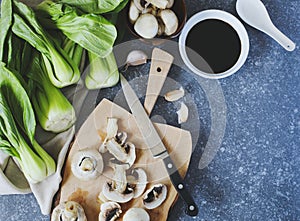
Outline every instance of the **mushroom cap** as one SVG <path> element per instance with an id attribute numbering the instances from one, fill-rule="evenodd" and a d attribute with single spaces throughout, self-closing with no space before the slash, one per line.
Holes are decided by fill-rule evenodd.
<path id="1" fill-rule="evenodd" d="M 103 194 L 108 200 L 120 203 L 125 203 L 129 201 L 133 198 L 134 194 L 134 192 L 126 193 L 121 193 L 114 189 L 112 187 L 111 183 L 105 183 L 103 186 L 102 190 Z"/>
<path id="2" fill-rule="evenodd" d="M 123 218 L 123 221 L 150 221 L 150 217 L 148 213 L 142 208 L 132 208 L 128 210 L 125 214 Z"/>
<path id="3" fill-rule="evenodd" d="M 114 202 L 106 202 L 102 204 L 101 204 L 99 216 L 98 221 L 112 221 L 117 220 L 122 212 L 121 207 L 118 203 Z"/>
<path id="4" fill-rule="evenodd" d="M 143 202 L 144 206 L 148 209 L 152 209 L 156 208 L 162 204 L 165 200 L 167 196 L 167 189 L 166 185 L 162 184 L 155 184 L 157 185 L 153 185 L 149 190 L 147 190 L 143 196 Z"/>
<path id="5" fill-rule="evenodd" d="M 143 14 L 137 19 L 137 20 L 134 26 L 134 30 L 138 33 L 137 34 L 144 38 L 149 39 L 153 38 L 157 35 L 158 31 L 158 22 L 155 16 L 151 14 L 147 13 Z"/>
<path id="6" fill-rule="evenodd" d="M 102 156 L 97 150 L 93 149 L 83 149 L 79 151 L 73 156 L 73 157 L 71 165 L 71 170 L 72 172 L 78 179 L 86 181 L 88 180 L 95 179 L 103 172 L 104 165 Z"/>
<path id="7" fill-rule="evenodd" d="M 131 1 L 129 9 L 129 19 L 131 23 L 134 23 L 138 18 L 140 13 L 139 9 L 138 9 L 133 1 Z"/>
<path id="8" fill-rule="evenodd" d="M 176 32 L 176 31 L 178 27 L 178 19 L 176 15 L 173 11 L 169 9 L 164 9 L 166 10 L 161 10 L 158 14 L 159 18 L 160 17 L 164 24 L 165 30 L 164 30 L 166 35 L 171 35 Z"/>
<path id="9" fill-rule="evenodd" d="M 51 217 L 51 221 L 71 221 L 75 220 L 82 221 L 87 221 L 84 211 L 82 207 L 79 203 L 72 201 L 68 201 L 61 203 L 55 207 L 52 213 Z"/>

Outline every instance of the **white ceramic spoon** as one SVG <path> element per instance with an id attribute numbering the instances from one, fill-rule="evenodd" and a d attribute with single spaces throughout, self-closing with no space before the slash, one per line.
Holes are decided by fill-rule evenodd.
<path id="1" fill-rule="evenodd" d="M 237 0 L 236 7 L 237 12 L 242 19 L 251 26 L 252 26 L 261 31 L 269 35 L 287 50 L 292 52 L 295 48 L 295 43 L 292 41 L 280 31 L 278 30 L 272 22 L 266 9 L 263 3 L 259 0 Z"/>

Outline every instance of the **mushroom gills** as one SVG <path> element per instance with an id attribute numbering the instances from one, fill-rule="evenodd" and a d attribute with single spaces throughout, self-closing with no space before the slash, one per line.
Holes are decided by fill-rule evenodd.
<path id="1" fill-rule="evenodd" d="M 133 198 L 134 194 L 133 190 L 130 189 L 126 189 L 125 192 L 121 193 L 115 190 L 112 182 L 107 182 L 103 185 L 102 192 L 105 198 L 109 199 L 108 200 L 120 203 L 124 203 L 128 202 Z"/>
<path id="2" fill-rule="evenodd" d="M 166 185 L 162 184 L 157 184 L 153 186 L 148 190 L 146 191 L 143 197 L 143 202 L 144 206 L 148 209 L 154 209 L 161 205 L 165 200 L 167 196 L 167 189 Z"/>
<path id="3" fill-rule="evenodd" d="M 150 221 L 150 217 L 146 210 L 145 210 L 142 208 L 130 208 L 125 214 L 123 218 L 123 221 Z"/>
<path id="4" fill-rule="evenodd" d="M 87 219 L 83 209 L 81 205 L 78 203 L 74 201 L 68 201 L 61 203 L 57 206 L 54 209 L 51 216 L 51 221 L 87 221 Z"/>
<path id="5" fill-rule="evenodd" d="M 75 154 L 72 160 L 71 166 L 71 170 L 72 172 L 78 179 L 86 181 L 88 180 L 95 179 L 100 176 L 104 168 L 102 155 L 96 150 L 92 149 L 82 149 Z"/>
<path id="6" fill-rule="evenodd" d="M 147 2 L 151 4 L 160 9 L 166 9 L 167 6 L 169 2 L 167 1 L 169 0 L 146 0 Z"/>
<path id="7" fill-rule="evenodd" d="M 107 202 L 102 204 L 101 205 L 100 210 L 99 217 L 98 221 L 114 221 L 118 219 L 122 213 L 121 207 L 118 203 L 114 202 Z"/>

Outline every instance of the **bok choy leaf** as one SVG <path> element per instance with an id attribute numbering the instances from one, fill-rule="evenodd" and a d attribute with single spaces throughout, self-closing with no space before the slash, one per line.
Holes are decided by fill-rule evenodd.
<path id="1" fill-rule="evenodd" d="M 67 37 L 78 44 L 82 47 L 91 52 L 101 57 L 106 57 L 112 50 L 112 48 L 117 36 L 117 31 L 114 25 L 110 22 L 100 15 L 90 14 L 82 14 L 78 13 L 75 7 L 71 7 L 67 5 L 60 3 L 56 3 L 49 1 L 43 1 L 38 7 L 39 11 L 45 13 L 44 17 L 42 17 L 41 13 L 39 14 L 41 18 L 45 20 L 47 16 L 50 16 L 57 28 L 61 30 Z"/>
<path id="2" fill-rule="evenodd" d="M 43 29 L 39 24 L 35 17 L 34 13 L 29 7 L 22 3 L 14 0 L 13 3 L 13 17 L 14 21 L 12 27 L 13 33 L 26 41 L 43 54 L 43 60 L 50 65 L 46 67 L 53 69 L 54 71 L 48 72 L 49 78 L 54 85 L 59 88 L 67 86 L 75 83 L 79 80 L 80 76 L 80 72 L 77 66 L 72 60 L 63 50 Z"/>
<path id="3" fill-rule="evenodd" d="M 0 64 L 0 149 L 1 149 L 15 158 L 18 162 L 25 176 L 29 182 L 34 183 L 40 182 L 50 175 L 54 173 L 56 166 L 54 161 L 36 141 L 34 137 L 35 133 L 35 119 L 32 107 L 26 92 L 13 73 L 8 70 L 2 61 Z"/>

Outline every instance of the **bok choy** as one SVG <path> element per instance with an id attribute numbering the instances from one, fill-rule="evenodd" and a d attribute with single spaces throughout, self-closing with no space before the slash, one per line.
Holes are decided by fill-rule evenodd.
<path id="1" fill-rule="evenodd" d="M 62 31 L 65 36 L 78 44 L 82 47 L 91 52 L 101 57 L 106 57 L 112 50 L 112 48 L 117 36 L 117 31 L 114 25 L 110 22 L 100 15 L 90 14 L 80 14 L 75 7 L 71 7 L 67 5 L 60 3 L 55 3 L 51 1 L 47 0 L 38 5 L 39 15 L 40 18 L 45 21 L 49 15 L 52 21 L 58 29 Z M 52 24 L 49 20 L 46 24 Z"/>
<path id="2" fill-rule="evenodd" d="M 78 68 L 74 62 L 52 38 L 52 37 L 48 35 L 40 25 L 35 17 L 35 15 L 31 8 L 20 2 L 13 0 L 13 20 L 12 29 L 13 33 L 26 41 L 39 51 L 42 53 L 44 62 L 45 62 L 48 69 L 53 69 L 53 71 L 49 71 L 48 74 L 49 78 L 54 85 L 59 88 L 67 86 L 75 83 L 79 80 L 80 76 L 80 72 Z"/>
<path id="3" fill-rule="evenodd" d="M 98 89 L 105 88 L 113 86 L 118 83 L 119 79 L 119 74 L 118 69 L 115 58 L 113 52 L 110 53 L 107 57 L 103 58 L 100 57 L 90 52 L 88 52 L 88 56 L 90 63 L 87 75 L 85 79 L 85 84 L 88 89 Z"/>
<path id="4" fill-rule="evenodd" d="M 4 151 L 15 158 L 18 162 L 22 171 L 29 182 L 34 183 L 40 182 L 50 175 L 54 173 L 56 166 L 54 161 L 36 141 L 34 137 L 35 133 L 35 126 L 36 126 L 34 114 L 28 95 L 14 74 L 6 68 L 4 63 L 0 61 L 0 149 Z"/>

